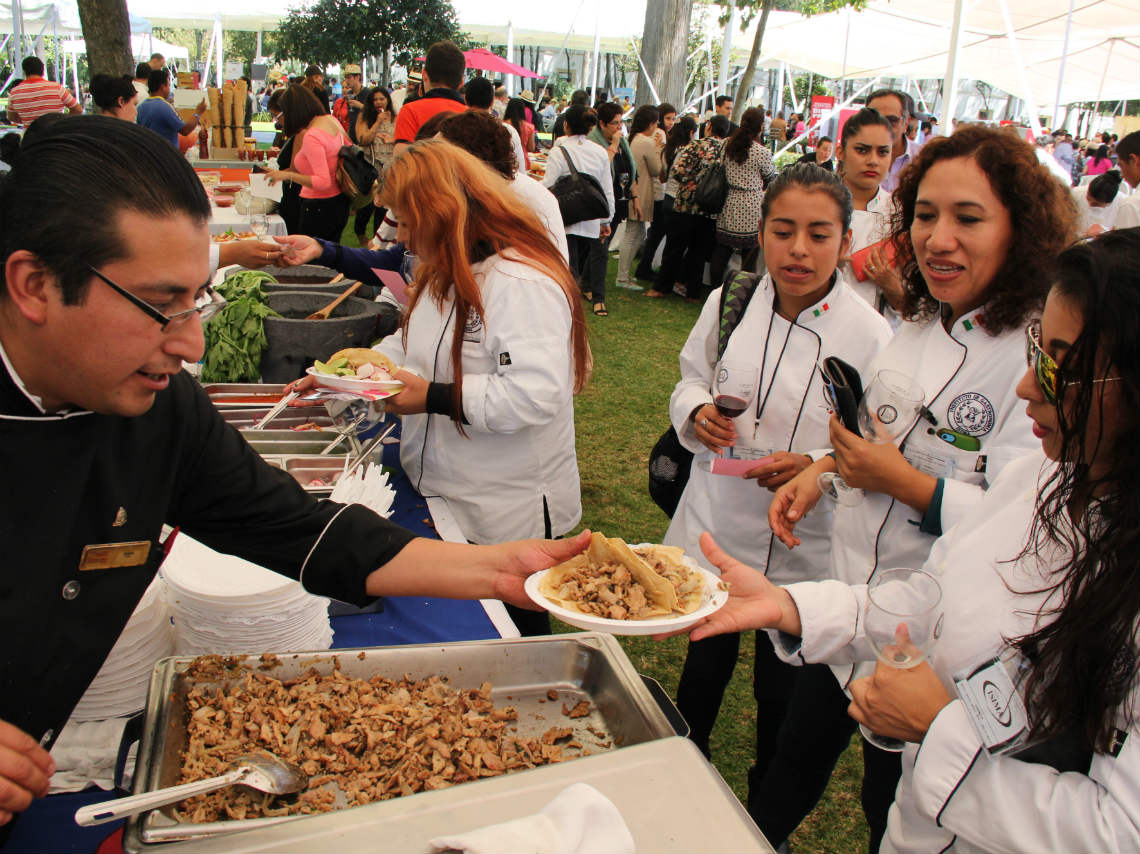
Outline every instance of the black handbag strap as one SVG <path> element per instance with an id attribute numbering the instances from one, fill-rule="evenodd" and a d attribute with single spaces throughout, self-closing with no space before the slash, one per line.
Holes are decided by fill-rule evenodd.
<path id="1" fill-rule="evenodd" d="M 564 156 L 570 169 L 570 173 L 574 176 L 577 177 L 579 173 L 568 153 L 565 146 L 560 146 L 560 149 Z"/>

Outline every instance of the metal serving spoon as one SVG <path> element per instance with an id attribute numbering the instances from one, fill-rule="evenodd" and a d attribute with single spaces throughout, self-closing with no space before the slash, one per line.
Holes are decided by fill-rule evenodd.
<path id="1" fill-rule="evenodd" d="M 237 767 L 223 775 L 86 806 L 76 811 L 75 820 L 79 826 L 88 826 L 102 824 L 232 785 L 241 785 L 272 794 L 287 794 L 300 791 L 308 785 L 308 776 L 296 765 L 268 755 L 247 755 L 236 758 Z"/>

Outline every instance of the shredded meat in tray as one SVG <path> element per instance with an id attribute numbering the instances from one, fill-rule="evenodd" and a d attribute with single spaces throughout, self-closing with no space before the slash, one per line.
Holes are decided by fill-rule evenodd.
<path id="1" fill-rule="evenodd" d="M 310 776 L 308 789 L 295 796 L 272 796 L 237 786 L 185 800 L 177 806 L 180 819 L 196 823 L 321 812 L 368 803 L 570 759 L 590 753 L 565 754 L 562 744 L 571 731 L 555 727 L 536 739 L 511 734 L 519 715 L 514 706 L 496 707 L 490 700 L 492 685 L 485 681 L 478 690 L 455 690 L 442 676 L 425 679 L 353 679 L 342 674 L 337 660 L 332 675 L 322 675 L 313 667 L 297 678 L 282 681 L 266 673 L 234 668 L 237 659 L 204 655 L 187 672 L 198 678 L 230 680 L 194 686 L 187 695 L 188 746 L 182 758 L 181 783 L 223 774 L 238 755 L 266 751 L 298 765 Z M 343 794 L 343 803 L 337 804 L 337 789 Z M 564 747 L 582 748 L 576 741 Z"/>

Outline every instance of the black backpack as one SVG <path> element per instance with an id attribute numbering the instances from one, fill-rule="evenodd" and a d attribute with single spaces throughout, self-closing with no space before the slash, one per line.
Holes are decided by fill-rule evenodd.
<path id="1" fill-rule="evenodd" d="M 722 210 L 726 201 L 729 186 L 727 179 L 724 155 L 718 160 L 706 167 L 698 180 L 693 199 L 698 208 L 706 214 L 719 214 Z"/>
<path id="2" fill-rule="evenodd" d="M 657 441 L 652 449 L 649 462 L 649 493 L 654 502 L 672 519 L 690 476 L 693 454 L 682 445 L 674 427 L 670 425 Z M 722 356 L 732 333 L 740 321 L 762 277 L 758 274 L 739 271 L 722 287 L 720 300 L 717 360 Z"/>
<path id="3" fill-rule="evenodd" d="M 593 176 L 579 172 L 576 168 L 565 147 L 560 147 L 560 151 L 565 158 L 570 170 L 569 174 L 561 176 L 550 189 L 558 202 L 564 225 L 572 225 L 584 221 L 610 218 L 609 205 L 603 188 Z"/>

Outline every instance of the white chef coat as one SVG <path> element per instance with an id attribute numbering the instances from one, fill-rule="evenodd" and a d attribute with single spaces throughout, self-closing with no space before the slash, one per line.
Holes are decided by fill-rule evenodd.
<path id="1" fill-rule="evenodd" d="M 867 247 L 886 239 L 890 233 L 890 221 L 894 208 L 893 195 L 881 187 L 876 194 L 867 204 L 866 210 L 854 210 L 851 223 L 852 241 L 848 254 L 853 254 Z M 843 263 L 840 268 L 840 275 L 852 290 L 878 311 L 880 299 L 880 289 L 869 279 L 858 281 L 849 263 Z"/>
<path id="2" fill-rule="evenodd" d="M 560 136 L 554 143 L 547 156 L 546 170 L 542 185 L 550 189 L 563 174 L 571 174 L 564 155 L 559 149 L 565 149 L 571 158 L 575 169 L 596 179 L 603 190 L 608 204 L 608 216 L 604 219 L 588 220 L 565 226 L 565 234 L 598 239 L 602 225 L 608 225 L 613 218 L 615 207 L 610 159 L 606 149 L 589 139 L 584 135 Z"/>
<path id="3" fill-rule="evenodd" d="M 1140 728 L 1120 711 L 1117 726 L 1124 737 L 1118 755 L 1093 754 L 1088 773 L 1058 772 L 1050 765 L 987 755 L 961 700 L 955 699 L 938 713 L 921 745 L 907 744 L 902 754 L 902 773 L 881 851 L 939 852 L 1020 851 L 1043 852 L 1140 851 Z M 1042 590 L 1053 583 L 1048 576 L 1066 557 L 1049 543 L 1020 558 L 1029 533 L 1038 489 L 1053 467 L 1038 449 L 1008 465 L 987 492 L 935 543 L 924 568 L 940 577 L 943 595 L 943 630 L 929 661 L 950 694 L 955 697 L 953 676 L 983 663 L 1003 649 L 1006 639 L 1022 636 L 1055 618 Z M 874 652 L 864 635 L 865 586 L 827 582 L 787 586 L 798 608 L 803 628 L 802 644 L 792 646 L 790 637 L 770 632 L 777 653 L 789 663 L 874 660 Z M 1130 703 L 1140 702 L 1140 686 L 1132 685 Z"/>
<path id="4" fill-rule="evenodd" d="M 1121 202 L 1117 210 L 1114 228 L 1120 229 L 1140 226 L 1140 191 L 1133 190 L 1131 194 Z"/>
<path id="5" fill-rule="evenodd" d="M 1078 217 L 1078 235 L 1083 236 L 1093 224 L 1101 225 L 1106 231 L 1115 227 L 1118 214 L 1123 204 L 1128 198 L 1123 186 L 1111 203 L 1103 207 L 1092 207 L 1088 202 L 1088 184 L 1085 184 L 1072 188 L 1071 192 L 1076 206 Z"/>
<path id="6" fill-rule="evenodd" d="M 550 191 L 539 182 L 524 172 L 518 172 L 511 183 L 511 188 L 531 209 L 539 218 L 545 228 L 548 235 L 554 242 L 566 262 L 569 258 L 566 234 L 557 200 Z"/>
<path id="7" fill-rule="evenodd" d="M 764 276 L 728 342 L 723 358 L 752 363 L 763 370 L 755 402 L 735 420 L 738 437 L 735 455 L 760 457 L 777 450 L 805 453 L 828 446 L 828 415 L 817 366 L 823 357 L 839 356 L 863 373 L 891 336 L 887 322 L 840 281 L 821 301 L 803 311 L 793 324 L 773 311 L 775 292 L 770 276 Z M 827 574 L 831 513 L 815 512 L 796 527 L 803 544 L 790 552 L 770 531 L 766 515 L 773 494 L 752 480 L 706 472 L 700 466 L 716 456 L 697 440 L 690 414 L 699 406 L 713 402 L 711 389 L 717 352 L 721 290 L 712 291 L 680 355 L 681 378 L 673 392 L 670 404 L 671 420 L 683 445 L 695 454 L 688 483 L 663 542 L 681 547 L 705 567 L 714 571 L 697 544 L 702 531 L 710 530 L 724 550 L 778 582 L 813 579 Z M 763 405 L 762 417 L 756 422 L 757 410 Z"/>
<path id="8" fill-rule="evenodd" d="M 580 487 L 576 458 L 573 409 L 573 364 L 570 308 L 563 290 L 547 276 L 524 263 L 495 255 L 473 266 L 484 306 L 484 322 L 474 315 L 467 320 L 463 348 L 463 406 L 465 438 L 447 414 L 403 415 L 401 465 L 422 496 L 444 496 L 466 538 L 481 545 L 544 535 L 544 498 L 553 536 L 567 533 L 581 517 Z M 374 348 L 431 382 L 452 383 L 451 346 L 455 317 L 452 299 L 439 306 L 426 296 L 417 303 L 408 322 L 406 351 L 400 331 L 386 338 Z"/>
<path id="9" fill-rule="evenodd" d="M 1024 332 L 1017 328 L 993 337 L 982 327 L 980 309 L 958 318 L 949 334 L 938 319 L 903 324 L 863 378 L 866 385 L 877 371 L 888 367 L 913 377 L 923 389 L 926 406 L 941 426 L 978 438 L 982 448 L 975 453 L 953 447 L 933 435 L 933 426 L 921 417 L 900 444 L 904 455 L 913 465 L 944 480 L 941 504 L 941 531 L 946 531 L 972 506 L 978 504 L 985 490 L 1007 463 L 1038 447 L 1022 404 L 1015 395 L 1016 384 L 1025 373 Z M 918 567 L 924 562 L 936 538 L 919 530 L 924 515 L 886 494 L 867 491 L 860 504 L 836 507 L 831 558 L 831 576 L 848 584 L 864 584 L 877 567 Z M 846 687 L 853 674 L 850 668 L 833 668 L 841 686 Z"/>

